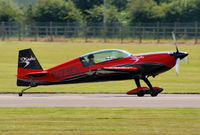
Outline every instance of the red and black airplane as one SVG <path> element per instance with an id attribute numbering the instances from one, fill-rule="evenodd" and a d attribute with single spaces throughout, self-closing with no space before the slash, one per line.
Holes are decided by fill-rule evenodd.
<path id="1" fill-rule="evenodd" d="M 120 80 L 133 79 L 138 87 L 126 93 L 129 94 L 136 94 L 139 96 L 144 96 L 145 94 L 149 94 L 152 96 L 157 96 L 163 89 L 159 87 L 153 87 L 147 78 L 151 76 L 154 77 L 162 73 L 171 69 L 177 64 L 178 68 L 179 61 L 189 54 L 186 52 L 179 52 L 177 47 L 177 51 L 161 52 L 148 53 L 136 54 L 132 54 L 128 52 L 123 50 L 113 49 L 102 50 L 90 53 L 73 59 L 48 69 L 44 70 L 43 69 L 31 49 L 20 50 L 19 53 L 18 61 L 17 82 L 17 86 L 28 86 L 19 93 L 19 97 L 23 95 L 24 91 L 32 87 L 35 87 L 41 85 L 66 84 L 73 83 L 96 82 L 107 81 Z M 148 87 L 141 87 L 140 80 L 142 80 L 146 83 Z"/>
<path id="2" fill-rule="evenodd" d="M 176 51 L 160 52 L 148 53 L 136 54 L 132 54 L 126 51 L 117 49 L 112 49 L 102 50 L 90 53 L 73 59 L 53 67 L 46 70 L 43 70 L 41 66 L 36 57 L 31 49 L 20 50 L 19 53 L 18 59 L 17 82 L 17 86 L 29 86 L 21 91 L 18 95 L 22 96 L 25 91 L 32 87 L 35 87 L 41 85 L 69 84 L 72 83 L 97 82 L 108 81 L 121 80 L 134 79 L 137 87 L 138 88 L 128 91 L 127 94 L 137 94 L 137 96 L 144 96 L 145 94 L 149 94 L 154 97 L 164 90 L 163 88 L 157 87 L 152 86 L 148 79 L 150 76 L 154 77 L 173 68 L 176 64 L 176 72 L 179 72 L 179 61 L 189 55 L 187 52 L 179 52 L 176 42 L 175 34 L 176 33 L 172 32 L 172 36 L 176 47 Z M 140 80 L 142 80 L 146 83 L 148 87 L 141 87 Z"/>

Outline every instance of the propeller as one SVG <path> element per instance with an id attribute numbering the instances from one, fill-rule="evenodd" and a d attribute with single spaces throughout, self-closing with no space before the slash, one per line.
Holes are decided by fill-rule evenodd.
<path id="1" fill-rule="evenodd" d="M 184 62 L 188 62 L 188 57 L 186 57 L 184 58 L 183 59 Z"/>
<path id="2" fill-rule="evenodd" d="M 174 44 L 176 48 L 176 52 L 174 52 L 178 54 L 179 52 L 176 39 L 175 33 L 176 32 L 172 31 L 172 36 Z M 177 58 L 176 61 L 175 69 L 176 71 L 176 75 L 180 74 L 179 73 L 180 62 L 180 58 Z"/>
<path id="3" fill-rule="evenodd" d="M 179 52 L 176 40 L 176 37 L 174 31 L 172 32 L 172 36 L 174 43 L 174 44 L 176 47 L 176 52 L 173 53 L 173 55 L 176 59 L 176 63 L 175 68 L 177 76 L 179 73 L 180 64 L 180 60 L 183 59 L 185 61 L 187 61 L 187 57 L 185 57 L 189 54 L 185 52 Z"/>
<path id="4" fill-rule="evenodd" d="M 177 58 L 176 61 L 175 69 L 176 71 L 176 75 L 179 75 L 179 71 L 180 63 L 180 58 Z"/>
<path id="5" fill-rule="evenodd" d="M 176 47 L 176 52 L 178 53 L 179 52 L 177 44 L 176 37 L 174 31 L 172 31 L 172 36 L 174 43 L 174 44 Z"/>

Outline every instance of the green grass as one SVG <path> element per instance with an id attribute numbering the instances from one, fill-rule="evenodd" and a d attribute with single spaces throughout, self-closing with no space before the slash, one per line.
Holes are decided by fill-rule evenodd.
<path id="1" fill-rule="evenodd" d="M 5 135 L 26 135 L 30 134 L 45 135 L 67 135 L 65 134 L 74 135 L 120 135 L 124 134 L 125 135 L 131 134 L 140 135 L 138 134 L 147 135 L 196 135 L 200 133 L 200 109 L 192 109 L 188 108 L 176 109 L 158 109 L 136 108 L 0 108 L 0 134 Z"/>
<path id="2" fill-rule="evenodd" d="M 35 54 L 39 60 L 44 69 L 47 69 L 51 67 L 71 59 L 72 58 L 94 51 L 102 49 L 109 49 L 113 48 L 118 49 L 123 49 L 133 53 L 155 52 L 158 51 L 171 51 L 175 50 L 174 45 L 165 45 L 167 44 L 159 45 L 145 45 L 137 44 L 139 45 L 127 44 L 113 44 L 115 43 L 108 44 L 92 43 L 88 44 L 84 43 L 66 43 L 44 42 L 0 42 L 0 92 L 19 92 L 23 87 L 16 87 L 16 80 L 17 62 L 18 50 L 28 48 L 32 48 Z M 179 48 L 182 51 L 186 51 L 190 54 L 188 63 L 182 62 L 180 68 L 180 75 L 176 76 L 174 69 L 171 70 L 154 78 L 150 78 L 150 80 L 154 86 L 160 86 L 164 87 L 166 93 L 200 93 L 200 53 L 200 46 L 196 45 L 180 45 Z M 128 80 L 126 81 L 109 82 L 101 83 L 72 84 L 65 85 L 47 86 L 43 86 L 30 89 L 29 92 L 54 92 L 95 93 L 125 93 L 130 90 L 136 87 L 132 80 Z"/>

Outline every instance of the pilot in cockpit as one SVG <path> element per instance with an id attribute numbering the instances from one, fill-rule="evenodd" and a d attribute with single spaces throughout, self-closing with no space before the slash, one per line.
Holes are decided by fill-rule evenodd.
<path id="1" fill-rule="evenodd" d="M 88 61 L 89 59 L 88 64 L 88 66 L 94 65 L 95 63 L 94 59 L 94 55 L 93 54 L 89 54 L 91 55 L 88 55 Z"/>

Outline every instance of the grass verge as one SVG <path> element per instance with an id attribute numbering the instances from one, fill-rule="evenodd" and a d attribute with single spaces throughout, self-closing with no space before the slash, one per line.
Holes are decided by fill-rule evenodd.
<path id="1" fill-rule="evenodd" d="M 60 135 L 64 134 L 77 135 L 103 135 L 101 134 L 108 135 L 134 134 L 151 135 L 179 135 L 177 134 L 186 135 L 196 135 L 200 133 L 200 109 L 183 108 L 175 109 L 165 109 L 129 108 L 0 108 L 0 134 L 6 135 L 10 134 L 21 135 L 37 134 L 38 135 Z"/>

